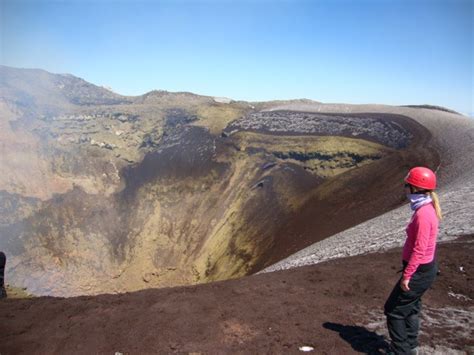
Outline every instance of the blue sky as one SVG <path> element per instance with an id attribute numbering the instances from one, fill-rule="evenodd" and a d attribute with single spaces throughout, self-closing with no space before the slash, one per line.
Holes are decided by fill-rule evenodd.
<path id="1" fill-rule="evenodd" d="M 336 0 L 316 1 L 274 1 L 266 0 L 244 1 L 127 1 L 97 0 L 45 1 L 1 0 L 1 63 L 8 66 L 43 69 L 56 73 L 71 73 L 95 84 L 107 86 L 122 94 L 139 95 L 154 89 L 174 91 L 189 91 L 205 95 L 222 96 L 252 101 L 276 99 L 307 98 L 325 102 L 402 104 L 432 104 L 446 106 L 464 113 L 473 113 L 473 0 L 348 1 Z"/>

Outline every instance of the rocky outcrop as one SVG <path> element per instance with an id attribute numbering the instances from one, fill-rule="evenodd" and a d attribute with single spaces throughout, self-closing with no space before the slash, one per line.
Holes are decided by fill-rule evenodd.
<path id="1" fill-rule="evenodd" d="M 385 116 L 383 120 L 373 114 L 352 115 L 344 114 L 327 114 L 306 112 L 269 111 L 271 112 L 264 112 L 252 113 L 245 117 L 233 122 L 224 130 L 224 134 L 229 135 L 240 130 L 263 131 L 261 132 L 304 134 L 334 136 L 346 136 L 367 139 L 398 149 L 407 147 L 412 137 L 411 133 L 403 125 L 403 118 L 395 116 L 391 117 Z"/>

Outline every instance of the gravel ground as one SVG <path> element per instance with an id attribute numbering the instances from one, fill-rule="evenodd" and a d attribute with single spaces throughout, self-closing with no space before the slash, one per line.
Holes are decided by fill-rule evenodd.
<path id="1" fill-rule="evenodd" d="M 382 311 L 383 305 L 398 277 L 400 248 L 389 252 L 338 259 L 315 265 L 202 285 L 171 288 L 151 289 L 133 293 L 65 298 L 42 297 L 27 299 L 0 299 L 0 354 L 12 354 L 164 354 L 301 354 L 300 347 L 311 346 L 315 350 L 310 354 L 383 354 L 389 343 Z M 441 272 L 430 290 L 424 295 L 420 339 L 422 354 L 471 354 L 474 349 L 473 331 L 474 323 L 474 292 L 472 280 L 474 273 L 474 261 L 470 257 L 474 251 L 474 240 L 472 236 L 439 245 L 439 260 Z"/>

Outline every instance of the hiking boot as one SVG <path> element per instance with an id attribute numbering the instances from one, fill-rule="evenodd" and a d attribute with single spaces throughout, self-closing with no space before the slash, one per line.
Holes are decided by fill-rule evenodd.
<path id="1" fill-rule="evenodd" d="M 400 353 L 395 352 L 392 347 L 389 348 L 384 351 L 386 352 L 382 352 L 382 354 L 387 355 L 396 355 Z M 413 355 L 418 355 L 420 354 L 419 349 L 418 347 L 411 349 L 409 353 L 406 354 Z"/>
<path id="2" fill-rule="evenodd" d="M 395 353 L 394 351 L 391 346 L 387 348 L 382 350 L 381 354 L 386 355 L 396 355 L 396 351 Z"/>
<path id="3" fill-rule="evenodd" d="M 6 290 L 4 286 L 0 287 L 0 299 L 5 298 L 7 298 L 7 294 Z"/>

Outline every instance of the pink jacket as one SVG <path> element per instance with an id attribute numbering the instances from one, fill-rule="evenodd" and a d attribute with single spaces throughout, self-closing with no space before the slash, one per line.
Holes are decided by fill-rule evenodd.
<path id="1" fill-rule="evenodd" d="M 415 211 L 406 229 L 407 238 L 404 245 L 403 252 L 403 260 L 409 263 L 408 264 L 403 273 L 403 278 L 409 280 L 416 271 L 419 265 L 429 263 L 434 260 L 436 247 L 436 242 L 438 231 L 438 219 L 432 202 L 427 204 L 422 206 Z"/>

